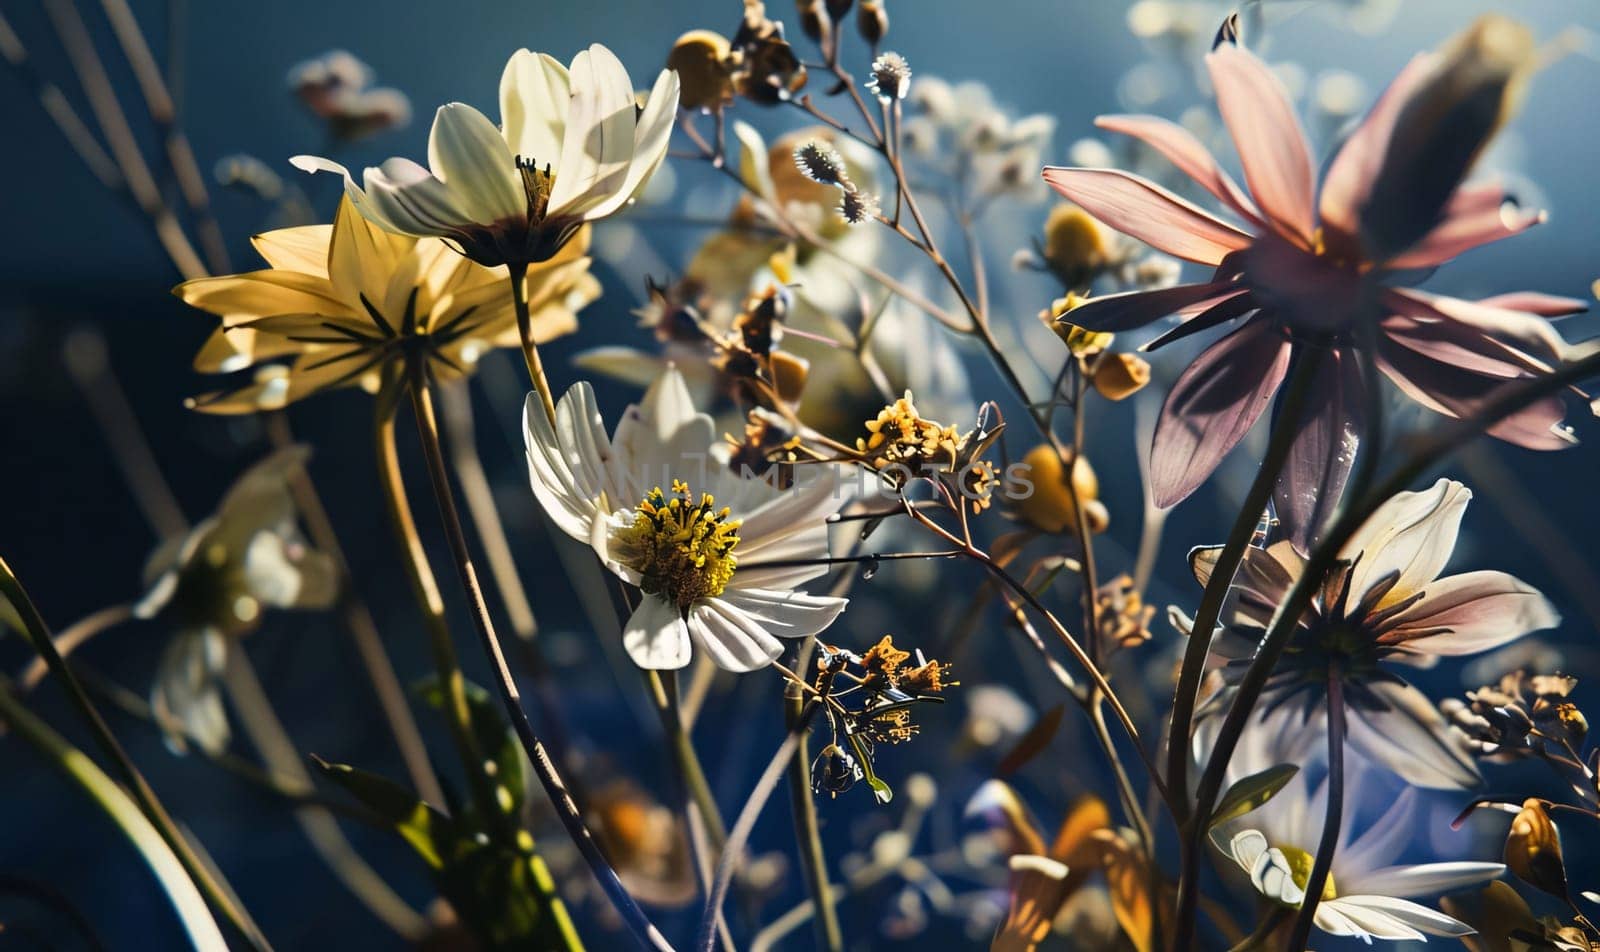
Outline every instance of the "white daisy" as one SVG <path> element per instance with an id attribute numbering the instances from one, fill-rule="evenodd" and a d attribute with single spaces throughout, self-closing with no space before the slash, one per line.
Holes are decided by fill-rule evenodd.
<path id="1" fill-rule="evenodd" d="M 448 239 L 471 259 L 489 266 L 543 261 L 553 256 L 583 223 L 613 214 L 642 189 L 665 156 L 679 100 L 679 82 L 675 71 L 662 70 L 641 109 L 625 67 L 606 47 L 596 44 L 577 54 L 569 70 L 551 56 L 520 50 L 509 59 L 500 86 L 502 126 L 498 128 L 475 107 L 453 102 L 438 109 L 429 139 L 429 169 L 405 158 L 392 158 L 363 173 L 363 189 L 343 165 L 321 157 L 301 155 L 290 160 L 305 172 L 330 171 L 344 176 L 347 194 L 365 217 L 396 233 Z"/>
<path id="2" fill-rule="evenodd" d="M 818 477 L 781 491 L 758 478 L 734 473 L 712 457 L 716 434 L 710 417 L 696 411 L 682 375 L 670 366 L 653 382 L 640 405 L 630 406 L 608 441 L 591 386 L 578 382 L 558 402 L 554 427 L 533 395 L 523 415 L 533 493 L 559 527 L 573 537 L 590 543 L 607 567 L 641 591 L 643 598 L 624 628 L 625 647 L 640 668 L 677 670 L 689 662 L 692 642 L 728 671 L 751 671 L 773 662 L 783 650 L 779 637 L 808 637 L 827 627 L 845 607 L 846 599 L 809 595 L 795 588 L 827 571 L 824 564 L 799 564 L 828 556 L 827 517 L 844 502 L 836 480 Z"/>
<path id="3" fill-rule="evenodd" d="M 1416 789 L 1408 787 L 1378 820 L 1351 841 L 1349 825 L 1343 829 L 1322 896 L 1314 914 L 1314 925 L 1330 935 L 1372 939 L 1426 941 L 1427 935 L 1457 937 L 1474 933 L 1471 927 L 1428 906 L 1412 901 L 1412 897 L 1436 895 L 1496 878 L 1505 868 L 1499 863 L 1457 861 L 1394 866 L 1418 826 Z M 1264 805 L 1227 826 L 1217 841 L 1247 874 L 1257 891 L 1268 899 L 1292 908 L 1300 908 L 1326 816 L 1326 784 L 1310 796 L 1302 771 Z M 1359 775 L 1364 765 L 1356 761 L 1346 790 L 1361 790 Z"/>

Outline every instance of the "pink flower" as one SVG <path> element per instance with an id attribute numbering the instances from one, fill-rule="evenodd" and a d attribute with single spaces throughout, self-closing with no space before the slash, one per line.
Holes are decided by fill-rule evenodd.
<path id="1" fill-rule="evenodd" d="M 1442 479 L 1426 491 L 1400 493 L 1383 504 L 1350 540 L 1301 619 L 1277 669 L 1273 672 L 1247 733 L 1290 738 L 1305 751 L 1325 748 L 1327 681 L 1341 678 L 1348 710 L 1348 745 L 1414 784 L 1433 788 L 1470 787 L 1479 775 L 1468 750 L 1427 697 L 1392 672 L 1391 662 L 1426 669 L 1442 658 L 1482 653 L 1560 623 L 1559 613 L 1540 592 L 1511 575 L 1496 571 L 1475 571 L 1440 577 L 1454 548 L 1470 491 L 1458 482 Z M 1211 715 L 1224 708 L 1233 684 L 1252 660 L 1263 634 L 1307 563 L 1285 541 L 1263 548 L 1248 548 L 1235 580 L 1225 624 L 1213 642 L 1211 663 L 1221 672 L 1222 687 L 1206 707 Z M 1221 547 L 1194 550 L 1190 565 L 1202 586 L 1208 581 Z M 1207 750 L 1221 718 L 1204 715 L 1196 746 Z"/>
<path id="2" fill-rule="evenodd" d="M 1497 183 L 1460 184 L 1527 70 L 1533 42 L 1524 29 L 1501 18 L 1483 18 L 1441 53 L 1419 55 L 1400 73 L 1330 163 L 1319 192 L 1308 146 L 1287 95 L 1264 63 L 1242 48 L 1225 44 L 1206 57 L 1221 113 L 1239 153 L 1249 191 L 1237 185 L 1199 141 L 1177 124 L 1150 116 L 1104 116 L 1097 126 L 1134 136 L 1162 154 L 1222 203 L 1241 224 L 1226 222 L 1147 180 L 1115 169 L 1045 168 L 1044 180 L 1104 223 L 1176 257 L 1216 267 L 1211 281 L 1095 298 L 1071 312 L 1071 323 L 1096 331 L 1125 331 L 1177 313 L 1183 322 L 1147 346 L 1151 348 L 1232 322 L 1238 326 L 1203 352 L 1173 385 L 1155 432 L 1151 477 L 1157 505 L 1174 506 L 1202 483 L 1263 413 L 1293 364 L 1314 347 L 1322 351 L 1301 426 L 1276 494 L 1278 510 L 1303 549 L 1343 490 L 1363 428 L 1363 362 L 1370 360 L 1412 399 L 1446 416 L 1467 417 L 1506 381 L 1545 372 L 1563 360 L 1566 345 L 1546 319 L 1584 309 L 1580 301 L 1526 292 L 1470 302 L 1395 286 L 1408 272 L 1436 267 L 1468 250 L 1518 233 L 1542 220 L 1543 214 L 1517 211 Z M 1551 397 L 1502 422 L 1490 432 L 1525 448 L 1554 449 L 1569 445 L 1562 398 Z"/>

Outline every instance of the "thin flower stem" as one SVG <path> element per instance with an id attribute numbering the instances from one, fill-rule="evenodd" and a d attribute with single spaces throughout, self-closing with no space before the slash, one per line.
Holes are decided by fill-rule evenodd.
<path id="1" fill-rule="evenodd" d="M 405 571 L 428 632 L 436 675 L 444 700 L 443 713 L 475 804 L 488 823 L 503 815 L 497 804 L 492 782 L 484 774 L 485 757 L 472 730 L 470 709 L 464 678 L 446 620 L 444 604 L 415 523 L 400 464 L 395 429 L 399 390 L 406 385 L 402 378 L 390 376 L 377 396 L 375 407 L 375 443 L 380 485 L 391 525 L 401 549 Z M 502 837 L 509 836 L 509 831 L 501 829 Z"/>
<path id="2" fill-rule="evenodd" d="M 115 736 L 65 660 L 56 649 L 48 628 L 33 602 L 8 564 L 0 557 L 0 593 L 12 606 L 23 621 L 25 637 L 46 662 L 52 674 L 59 680 L 104 753 L 110 759 L 144 815 L 160 835 L 194 884 L 206 897 L 209 903 L 233 925 L 252 948 L 266 951 L 272 947 L 246 911 L 231 898 L 233 891 L 212 874 L 180 831 L 154 792 Z"/>
<path id="3" fill-rule="evenodd" d="M 164 476 L 123 389 L 109 363 L 107 343 L 98 330 L 80 329 L 70 334 L 62 346 L 64 363 L 87 403 L 143 515 L 163 540 L 175 538 L 188 532 L 189 523 Z"/>
<path id="4" fill-rule="evenodd" d="M 1290 375 L 1265 454 L 1210 575 L 1197 609 L 1180 670 L 1169 724 L 1166 780 L 1172 790 L 1188 790 L 1189 740 L 1200 685 L 1212 639 L 1229 588 L 1273 492 L 1299 429 L 1305 405 L 1322 356 L 1320 350 L 1307 349 Z M 1180 796 L 1176 818 L 1179 825 L 1190 821 L 1187 799 Z M 1197 857 L 1190 857 L 1181 865 L 1186 874 L 1198 871 Z"/>
<path id="5" fill-rule="evenodd" d="M 818 948 L 831 952 L 839 952 L 843 947 L 842 933 L 828 876 L 826 857 L 821 838 L 814 796 L 811 788 L 808 746 L 809 732 L 801 731 L 788 767 L 788 781 L 791 811 L 802 868 L 813 908 L 819 912 L 814 918 Z M 790 681 L 785 684 L 784 700 L 786 728 L 793 730 L 805 709 L 804 694 L 801 684 Z M 795 647 L 798 669 L 804 670 L 809 662 L 812 646 L 810 642 Z"/>
<path id="6" fill-rule="evenodd" d="M 554 424 L 556 417 L 555 401 L 539 355 L 537 343 L 533 337 L 529 307 L 526 294 L 526 278 L 528 267 L 526 262 L 513 262 L 508 265 L 512 287 L 513 304 L 518 324 L 519 336 L 526 365 L 532 382 L 539 395 L 548 419 Z"/>
<path id="7" fill-rule="evenodd" d="M 1225 771 L 1255 705 L 1308 605 L 1345 545 L 1383 503 L 1444 458 L 1511 415 L 1575 383 L 1600 373 L 1600 351 L 1593 352 L 1544 376 L 1505 385 L 1479 408 L 1478 414 L 1441 427 L 1432 439 L 1391 471 L 1364 500 L 1349 500 L 1312 552 L 1305 567 L 1280 604 L 1256 654 L 1241 679 L 1197 788 L 1195 816 L 1208 816 L 1221 792 Z M 1185 891 L 1192 897 L 1197 890 L 1191 876 L 1187 886 L 1180 880 L 1178 925 L 1180 941 L 1193 935 L 1193 899 L 1184 904 Z M 1190 823 L 1185 836 L 1197 852 L 1204 838 L 1204 824 Z"/>
<path id="8" fill-rule="evenodd" d="M 165 202 L 119 101 L 104 64 L 95 49 L 91 36 L 74 0 L 41 0 L 87 98 L 95 119 L 134 201 L 149 219 L 158 239 L 183 277 L 189 279 L 207 276 L 207 270 L 171 209 Z"/>
<path id="9" fill-rule="evenodd" d="M 102 0 L 102 6 L 127 62 L 143 94 L 151 120 L 164 141 L 169 166 L 191 214 L 212 273 L 222 274 L 231 270 L 223 235 L 210 205 L 208 190 L 188 138 L 177 122 L 177 110 L 165 79 L 151 52 L 135 15 L 126 0 Z"/>
<path id="10" fill-rule="evenodd" d="M 1328 676 L 1327 693 L 1328 727 L 1327 740 L 1328 765 L 1326 815 L 1318 848 L 1305 889 L 1305 895 L 1291 931 L 1287 949 L 1291 952 L 1304 952 L 1315 920 L 1315 911 L 1322 898 L 1325 885 L 1328 881 L 1334 856 L 1339 844 L 1345 792 L 1344 775 L 1344 746 L 1346 715 L 1343 693 L 1342 672 L 1335 667 Z"/>
<path id="11" fill-rule="evenodd" d="M 716 941 L 716 926 L 735 870 L 761 811 L 782 778 L 811 721 L 823 704 L 820 700 L 809 701 L 790 727 L 787 736 L 757 781 L 737 818 L 719 862 L 711 893 L 707 900 L 695 945 L 698 952 L 712 952 Z"/>
<path id="12" fill-rule="evenodd" d="M 295 808 L 295 817 L 308 841 L 336 878 L 381 922 L 402 937 L 417 942 L 428 930 L 427 920 L 408 905 L 360 855 L 345 836 L 332 814 L 317 804 L 305 803 Z M 299 789 L 314 790 L 312 778 L 304 765 L 301 754 L 278 717 L 242 645 L 232 646 L 228 652 L 223 681 L 247 735 L 270 773 L 284 778 Z"/>
<path id="13" fill-rule="evenodd" d="M 726 827 L 683 717 L 676 673 L 670 672 L 664 677 L 661 671 L 646 671 L 647 684 L 672 750 L 673 758 L 688 797 L 695 806 L 705 826 L 713 861 L 721 856 L 727 837 Z"/>
<path id="14" fill-rule="evenodd" d="M 138 211 L 127 190 L 125 181 L 114 159 L 110 156 L 58 85 L 46 78 L 32 63 L 27 48 L 6 19 L 0 12 L 0 56 L 34 94 L 71 149 L 75 152 L 103 186 L 120 198 L 127 200 Z"/>
<path id="15" fill-rule="evenodd" d="M 433 409 L 425 362 L 411 363 L 409 393 L 440 516 L 481 646 L 489 660 L 497 694 L 527 756 L 567 832 L 634 937 L 643 947 L 672 948 L 629 894 L 597 845 L 553 760 L 534 731 L 521 704 L 520 691 L 512 677 L 486 605 L 452 493 Z M 550 895 L 552 911 L 564 919 L 567 915 L 558 895 Z M 579 945 L 569 919 L 562 927 L 572 945 Z"/>
<path id="16" fill-rule="evenodd" d="M 0 683 L 0 720 L 14 728 L 19 735 L 88 794 L 119 828 L 141 854 L 164 889 L 195 948 L 201 952 L 227 952 L 229 946 L 196 885 L 188 863 L 180 859 L 164 832 L 157 829 L 131 798 L 85 754 L 73 746 L 32 713 L 11 694 L 8 686 Z"/>
<path id="17" fill-rule="evenodd" d="M 441 806 L 446 802 L 416 720 L 368 606 L 357 591 L 346 555 L 310 474 L 302 467 L 290 474 L 288 484 L 297 509 L 316 548 L 333 559 L 340 581 L 339 612 L 344 626 L 356 648 L 391 733 L 417 793 L 424 801 Z M 280 451 L 296 444 L 285 412 L 266 413 L 264 423 L 271 444 Z"/>
<path id="18" fill-rule="evenodd" d="M 53 638 L 56 650 L 64 659 L 84 643 L 98 635 L 129 620 L 133 614 L 133 606 L 122 604 L 99 610 L 60 630 Z M 18 692 L 24 694 L 32 691 L 49 672 L 49 665 L 42 656 L 32 660 L 18 679 Z"/>

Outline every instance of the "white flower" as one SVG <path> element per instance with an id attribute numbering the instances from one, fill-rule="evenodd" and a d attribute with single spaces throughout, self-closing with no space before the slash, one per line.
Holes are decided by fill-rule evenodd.
<path id="1" fill-rule="evenodd" d="M 330 607 L 338 596 L 339 571 L 331 556 L 308 547 L 300 532 L 288 481 L 303 467 L 310 454 L 303 446 L 281 450 L 247 471 L 230 489 L 215 514 L 153 554 L 146 570 L 148 591 L 134 607 L 135 618 L 161 620 L 176 629 L 157 670 L 150 700 L 164 726 L 183 729 L 169 731 L 168 743 L 180 753 L 191 739 L 213 754 L 227 746 L 229 728 L 217 681 L 224 669 L 231 641 L 249 633 L 258 625 L 264 608 L 316 610 Z"/>
<path id="2" fill-rule="evenodd" d="M 326 158 L 301 155 L 290 161 L 307 172 L 332 171 L 344 176 L 347 194 L 365 217 L 392 231 L 408 235 L 440 237 L 455 243 L 463 254 L 485 265 L 538 262 L 551 258 L 584 222 L 604 218 L 624 206 L 645 184 L 665 156 L 679 98 L 677 73 L 663 69 L 641 110 L 636 104 L 634 90 L 624 66 L 606 47 L 596 44 L 574 57 L 570 71 L 549 55 L 520 50 L 507 63 L 500 86 L 501 128 L 471 106 L 453 102 L 438 109 L 429 139 L 429 169 L 405 158 L 392 158 L 363 173 L 364 188 L 357 185 L 345 167 Z"/>
<path id="3" fill-rule="evenodd" d="M 760 479 L 735 473 L 713 458 L 715 431 L 710 417 L 696 411 L 681 373 L 670 366 L 654 381 L 640 404 L 629 407 L 608 441 L 591 386 L 578 382 L 559 400 L 554 428 L 532 395 L 523 414 L 533 492 L 554 522 L 572 537 L 589 542 L 608 568 L 641 591 L 642 599 L 624 628 L 625 647 L 640 668 L 677 669 L 689 663 L 692 642 L 728 671 L 751 671 L 769 664 L 782 653 L 780 637 L 810 637 L 828 626 L 844 608 L 846 599 L 808 595 L 796 587 L 825 573 L 828 542 L 826 517 L 843 503 L 837 483 L 821 477 L 782 491 Z"/>
<path id="4" fill-rule="evenodd" d="M 1409 787 L 1385 813 L 1352 842 L 1346 825 L 1331 864 L 1331 872 L 1313 917 L 1316 927 L 1332 935 L 1371 939 L 1426 941 L 1427 935 L 1457 937 L 1473 933 L 1471 926 L 1408 898 L 1435 895 L 1492 879 L 1505 870 L 1502 864 L 1462 861 L 1393 866 L 1416 828 L 1416 790 Z M 1230 825 L 1225 850 L 1248 875 L 1256 890 L 1268 899 L 1293 908 L 1301 906 L 1325 819 L 1326 785 L 1309 797 L 1302 773 L 1263 806 Z M 1345 784 L 1348 792 L 1362 789 L 1354 776 Z"/>
<path id="5" fill-rule="evenodd" d="M 1452 553 L 1471 492 L 1458 482 L 1441 478 L 1427 491 L 1399 493 L 1379 507 L 1340 552 L 1341 561 L 1306 610 L 1279 665 L 1271 675 L 1249 730 L 1273 735 L 1294 732 L 1313 748 L 1325 746 L 1326 717 L 1325 686 L 1335 672 L 1342 678 L 1347 707 L 1349 747 L 1418 786 L 1438 788 L 1467 788 L 1479 779 L 1471 754 L 1425 695 L 1393 674 L 1391 663 L 1426 669 L 1443 657 L 1471 655 L 1499 647 L 1529 633 L 1559 625 L 1560 614 L 1538 591 L 1510 574 L 1481 570 L 1440 577 Z M 1307 565 L 1287 541 L 1247 550 L 1230 593 L 1230 618 L 1211 649 L 1228 687 L 1212 698 L 1209 714 L 1220 711 L 1291 586 Z M 1198 580 L 1205 585 L 1219 549 L 1197 549 L 1190 559 Z M 1206 717 L 1196 735 L 1197 746 L 1205 747 L 1217 730 L 1218 717 Z"/>

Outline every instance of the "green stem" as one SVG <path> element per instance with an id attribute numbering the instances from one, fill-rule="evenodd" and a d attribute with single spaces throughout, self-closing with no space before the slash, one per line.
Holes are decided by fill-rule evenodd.
<path id="1" fill-rule="evenodd" d="M 228 945 L 186 866 L 133 800 L 83 752 L 74 747 L 24 707 L 5 685 L 0 685 L 0 717 L 56 767 L 82 788 L 122 831 L 143 857 L 167 894 L 196 949 L 202 952 L 227 952 Z"/>
<path id="2" fill-rule="evenodd" d="M 689 798 L 695 805 L 705 825 L 713 863 L 719 858 L 727 838 L 726 827 L 688 730 L 683 722 L 676 673 L 668 672 L 665 678 L 659 671 L 648 671 L 647 678 L 654 702 L 671 746 L 674 759 Z"/>
<path id="3" fill-rule="evenodd" d="M 808 744 L 808 733 L 800 732 L 788 768 L 788 780 L 792 814 L 802 867 L 816 915 L 813 919 L 819 948 L 832 952 L 839 952 L 843 947 L 842 933 L 828 876 L 826 858 L 822 844 L 814 797 L 811 789 Z M 804 711 L 804 697 L 800 684 L 785 682 L 785 720 L 787 728 L 794 730 Z M 796 670 L 804 672 L 805 664 L 797 664 Z"/>
<path id="4" fill-rule="evenodd" d="M 103 751 L 112 762 L 151 826 L 157 831 L 192 882 L 255 949 L 266 950 L 272 947 L 247 913 L 231 899 L 231 891 L 224 887 L 198 857 L 90 699 L 81 683 L 57 650 L 48 628 L 30 597 L 4 559 L 0 557 L 0 594 L 9 601 L 24 623 L 24 635 L 46 662 L 51 672 L 65 687 L 71 700 Z"/>
<path id="5" fill-rule="evenodd" d="M 548 418 L 553 423 L 556 417 L 554 398 L 532 333 L 531 318 L 526 293 L 526 276 L 529 264 L 514 262 L 509 265 L 513 301 L 524 359 L 532 382 L 539 395 Z"/>

